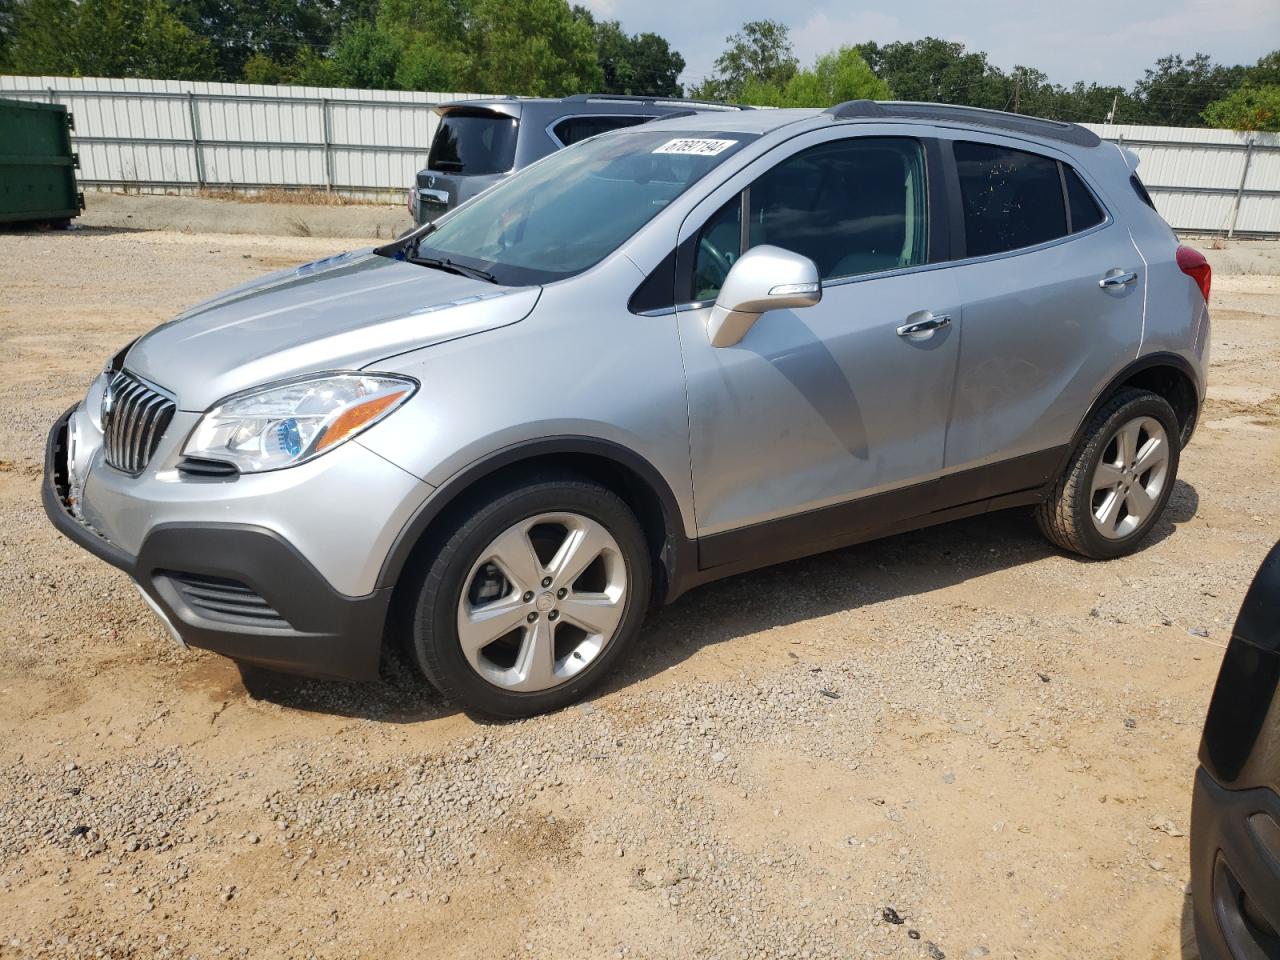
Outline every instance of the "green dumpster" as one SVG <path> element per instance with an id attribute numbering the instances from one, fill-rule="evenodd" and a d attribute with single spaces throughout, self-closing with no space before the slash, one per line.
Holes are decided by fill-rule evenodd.
<path id="1" fill-rule="evenodd" d="M 70 131 L 73 127 L 72 118 L 64 106 L 34 102 L 0 99 L 0 223 L 21 223 L 44 222 L 65 226 L 84 207 L 83 196 L 77 189 L 75 170 L 78 166 L 78 156 L 71 150 Z"/>

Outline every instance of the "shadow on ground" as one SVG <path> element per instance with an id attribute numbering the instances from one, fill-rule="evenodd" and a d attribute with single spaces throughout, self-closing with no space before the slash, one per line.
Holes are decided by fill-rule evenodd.
<path id="1" fill-rule="evenodd" d="M 1051 556 L 1058 551 L 1040 535 L 1030 511 L 1023 508 L 975 517 L 805 558 L 720 581 L 695 589 L 653 616 L 640 635 L 628 659 L 601 688 L 601 693 L 619 689 L 669 669 L 706 647 L 772 628 L 915 594 L 923 594 Z M 242 666 L 241 673 L 245 688 L 252 697 L 296 709 L 396 723 L 412 723 L 440 718 L 457 712 L 430 688 L 401 650 L 389 649 L 384 658 L 381 681 L 371 684 L 308 680 Z M 1193 485 L 1178 479 L 1164 514 L 1143 545 L 1144 550 L 1174 534 L 1178 525 L 1194 517 L 1200 501 Z M 472 717 L 479 723 L 496 722 L 482 716 Z"/>

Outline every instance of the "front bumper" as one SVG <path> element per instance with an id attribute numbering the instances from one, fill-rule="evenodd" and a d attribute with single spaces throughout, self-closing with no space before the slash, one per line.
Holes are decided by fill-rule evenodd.
<path id="1" fill-rule="evenodd" d="M 1192 806 L 1191 845 L 1192 907 L 1197 942 L 1202 960 L 1272 960 L 1280 955 L 1280 837 L 1280 794 L 1267 787 L 1231 791 L 1220 786 L 1203 767 L 1197 770 Z"/>
<path id="2" fill-rule="evenodd" d="M 75 411 L 73 407 L 54 424 L 47 441 L 42 496 L 44 508 L 54 526 L 72 541 L 132 577 L 150 604 L 182 642 L 245 662 L 303 675 L 328 678 L 364 680 L 377 678 L 391 589 L 386 587 L 355 598 L 339 593 L 293 545 L 273 530 L 250 524 L 218 522 L 169 522 L 150 527 L 136 553 L 132 553 L 75 517 L 68 508 L 68 422 Z"/>

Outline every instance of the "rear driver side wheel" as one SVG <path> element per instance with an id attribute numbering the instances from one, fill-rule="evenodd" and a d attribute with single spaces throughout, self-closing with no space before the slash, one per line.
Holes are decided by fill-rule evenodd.
<path id="1" fill-rule="evenodd" d="M 427 572 L 420 591 L 412 628 L 414 654 L 425 675 L 443 694 L 471 708 L 499 717 L 519 717 L 555 709 L 577 700 L 606 675 L 638 631 L 650 598 L 650 564 L 643 531 L 627 505 L 608 489 L 585 479 L 567 477 L 536 480 L 487 497 L 461 517 Z"/>
<path id="2" fill-rule="evenodd" d="M 1062 548 L 1093 559 L 1109 559 L 1131 553 L 1153 527 L 1166 506 L 1176 478 L 1180 449 L 1177 417 L 1169 403 L 1154 393 L 1126 388 L 1091 416 L 1083 439 L 1063 475 L 1037 512 L 1038 524 L 1047 538 Z"/>

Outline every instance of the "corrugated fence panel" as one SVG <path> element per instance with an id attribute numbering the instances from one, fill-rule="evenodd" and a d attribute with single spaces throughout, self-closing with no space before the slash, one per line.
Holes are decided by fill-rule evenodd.
<path id="1" fill-rule="evenodd" d="M 1140 159 L 1139 173 L 1163 217 L 1177 230 L 1189 232 L 1232 233 L 1250 235 L 1280 235 L 1280 134 L 1192 128 L 1085 124 L 1100 136 L 1131 149 Z"/>
<path id="2" fill-rule="evenodd" d="M 81 158 L 81 182 L 90 185 L 169 190 L 213 186 L 251 189 L 272 186 L 321 188 L 398 199 L 425 162 L 438 119 L 431 108 L 440 103 L 486 96 L 471 92 L 419 92 L 124 79 L 0 76 L 0 96 L 56 101 L 67 105 L 77 121 L 73 140 Z M 1280 236 L 1280 134 L 1126 125 L 1085 124 L 1104 138 L 1131 148 L 1141 160 L 1140 173 L 1162 215 L 1178 230 Z"/>

